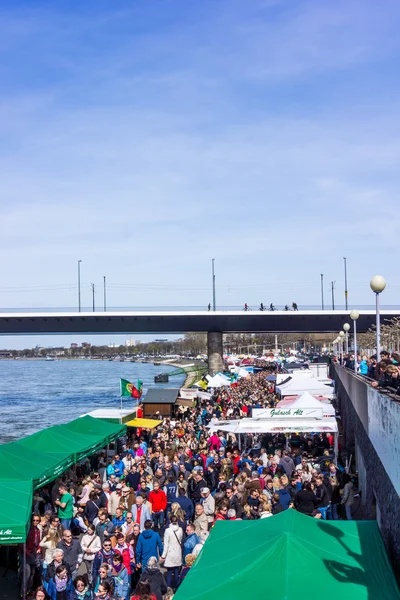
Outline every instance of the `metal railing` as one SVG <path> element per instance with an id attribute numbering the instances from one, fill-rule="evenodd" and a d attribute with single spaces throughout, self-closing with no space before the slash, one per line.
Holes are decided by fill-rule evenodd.
<path id="1" fill-rule="evenodd" d="M 143 306 L 107 306 L 107 312 L 188 312 L 195 311 L 210 312 L 207 305 L 193 305 L 181 306 L 175 305 Z M 31 306 L 27 305 L 22 307 L 0 307 L 0 313 L 17 312 L 78 312 L 78 306 Z M 216 307 L 216 311 L 227 311 L 260 312 L 271 313 L 278 311 L 284 311 L 284 306 L 276 306 L 274 311 L 267 310 L 261 311 L 258 305 L 249 306 L 249 310 L 245 311 L 243 305 L 222 305 Z M 321 311 L 321 307 L 317 305 L 298 305 L 298 311 Z M 400 305 L 383 305 L 380 310 L 387 310 L 400 311 Z M 375 305 L 357 305 L 357 310 L 375 310 Z M 344 305 L 335 306 L 335 313 L 342 313 L 346 310 Z M 93 312 L 93 306 L 81 306 L 81 312 Z M 100 304 L 95 312 L 102 312 L 104 308 Z M 324 312 L 332 312 L 330 308 L 326 308 Z M 298 312 L 290 310 L 286 312 Z M 348 311 L 354 307 L 350 307 Z"/>

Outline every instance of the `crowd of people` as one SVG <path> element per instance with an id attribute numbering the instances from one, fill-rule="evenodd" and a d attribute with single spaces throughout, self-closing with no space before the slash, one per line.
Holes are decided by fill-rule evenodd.
<path id="1" fill-rule="evenodd" d="M 400 354 L 396 352 L 389 353 L 388 351 L 384 350 L 380 352 L 380 359 L 378 362 L 376 354 L 369 357 L 365 354 L 357 354 L 357 372 L 361 375 L 369 379 L 372 387 L 386 388 L 394 390 L 396 394 L 400 394 Z M 355 357 L 354 353 L 344 354 L 342 359 L 339 358 L 344 366 L 353 370 L 355 366 Z"/>
<path id="2" fill-rule="evenodd" d="M 352 518 L 353 482 L 340 467 L 333 450 L 333 438 L 329 435 L 293 434 L 289 440 L 282 434 L 248 435 L 245 446 L 240 449 L 236 435 L 209 428 L 213 419 L 250 417 L 253 407 L 274 407 L 277 401 L 273 383 L 267 379 L 274 369 L 270 365 L 258 373 L 214 392 L 209 400 L 199 400 L 195 408 L 180 407 L 174 418 L 165 419 L 155 430 L 137 430 L 122 442 L 111 459 L 102 452 L 62 475 L 51 488 L 43 488 L 36 493 L 32 523 L 21 559 L 24 594 L 33 592 L 35 600 L 111 600 L 160 600 L 171 597 L 192 567 L 215 523 L 221 520 L 253 520 L 266 518 L 291 508 L 311 517 L 325 519 Z"/>

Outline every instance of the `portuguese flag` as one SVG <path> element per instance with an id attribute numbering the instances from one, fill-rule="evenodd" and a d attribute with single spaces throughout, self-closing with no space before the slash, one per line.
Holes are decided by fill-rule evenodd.
<path id="1" fill-rule="evenodd" d="M 120 395 L 126 397 L 126 396 L 131 397 L 133 396 L 133 389 L 135 389 L 132 383 L 126 380 L 121 378 L 120 381 Z"/>
<path id="2" fill-rule="evenodd" d="M 126 380 L 121 378 L 120 381 L 121 396 L 125 396 L 132 397 L 136 399 L 141 398 L 142 394 L 143 383 L 139 378 L 137 388 L 130 382 Z"/>
<path id="3" fill-rule="evenodd" d="M 132 397 L 136 399 L 140 399 L 142 395 L 142 391 L 143 383 L 142 381 L 138 379 L 138 387 L 132 386 Z"/>

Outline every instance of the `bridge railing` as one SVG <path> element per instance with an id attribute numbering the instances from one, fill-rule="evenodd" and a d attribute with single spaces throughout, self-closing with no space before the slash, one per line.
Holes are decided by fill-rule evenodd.
<path id="1" fill-rule="evenodd" d="M 189 305 L 185 306 L 171 305 L 162 305 L 156 306 L 142 305 L 132 306 L 107 306 L 107 312 L 187 312 L 208 311 L 207 305 Z M 22 307 L 0 307 L 0 313 L 53 312 L 64 312 L 66 313 L 79 311 L 77 306 L 31 306 L 27 305 Z M 216 308 L 217 311 L 241 311 L 245 312 L 243 305 L 221 305 Z M 350 312 L 354 308 L 358 310 L 375 310 L 375 305 L 358 305 L 348 307 L 347 311 Z M 322 306 L 314 305 L 298 305 L 298 310 L 320 311 Z M 400 305 L 382 305 L 381 310 L 400 310 Z M 261 312 L 259 306 L 250 304 L 248 312 Z M 93 306 L 81 306 L 81 312 L 93 312 Z M 343 312 L 347 310 L 344 305 L 336 305 L 335 312 Z M 276 305 L 274 311 L 285 311 L 284 305 Z M 96 308 L 94 312 L 102 312 L 104 307 L 99 304 Z M 325 311 L 331 311 L 330 307 L 326 307 Z M 268 308 L 264 308 L 264 312 L 270 312 Z M 293 310 L 289 307 L 289 313 Z"/>

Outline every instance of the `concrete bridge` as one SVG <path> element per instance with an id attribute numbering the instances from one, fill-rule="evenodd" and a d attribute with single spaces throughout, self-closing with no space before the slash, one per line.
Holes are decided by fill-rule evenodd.
<path id="1" fill-rule="evenodd" d="M 140 333 L 175 334 L 190 332 L 208 333 L 208 346 L 210 371 L 220 370 L 222 366 L 222 333 L 331 333 L 335 335 L 342 329 L 345 322 L 351 323 L 348 311 L 339 310 L 265 311 L 182 311 L 161 312 L 52 312 L 0 313 L 0 335 L 74 334 L 136 334 Z M 357 332 L 366 332 L 375 322 L 375 310 L 361 310 L 357 325 Z M 382 310 L 380 321 L 384 322 L 400 316 L 400 310 Z"/>

